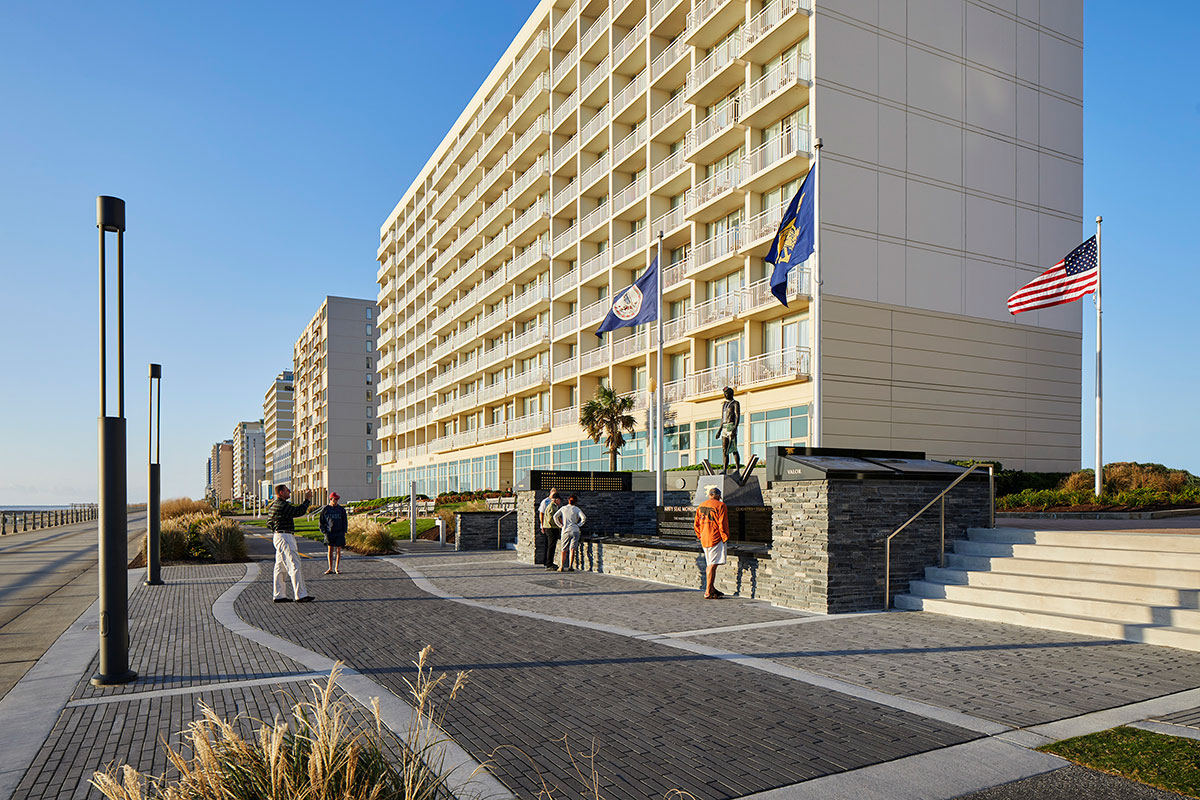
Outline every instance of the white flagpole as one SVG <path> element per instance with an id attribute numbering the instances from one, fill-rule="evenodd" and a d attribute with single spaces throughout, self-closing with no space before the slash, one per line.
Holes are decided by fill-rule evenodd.
<path id="1" fill-rule="evenodd" d="M 1102 278 L 1101 259 L 1101 230 L 1102 216 L 1096 216 L 1097 231 L 1096 235 L 1097 281 L 1094 297 L 1096 313 L 1096 357 L 1095 380 L 1095 457 L 1096 461 L 1095 474 L 1095 496 L 1100 497 L 1102 490 L 1102 473 L 1103 467 L 1102 444 L 1102 360 L 1101 337 L 1102 330 L 1101 319 L 1101 282 Z"/>
<path id="2" fill-rule="evenodd" d="M 813 332 L 812 351 L 813 398 L 810 443 L 816 447 L 822 446 L 822 385 L 823 379 L 821 365 L 821 293 L 820 260 L 820 195 L 819 188 L 823 173 L 819 167 L 822 138 L 816 138 L 814 142 L 814 168 L 818 171 L 814 183 L 813 212 L 814 240 L 812 287 L 813 296 L 812 309 Z"/>
<path id="3" fill-rule="evenodd" d="M 664 503 L 664 432 L 663 428 L 664 416 L 663 349 L 663 296 L 664 290 L 662 254 L 663 232 L 658 233 L 657 266 L 657 355 L 655 428 L 656 494 L 656 505 L 660 508 Z"/>

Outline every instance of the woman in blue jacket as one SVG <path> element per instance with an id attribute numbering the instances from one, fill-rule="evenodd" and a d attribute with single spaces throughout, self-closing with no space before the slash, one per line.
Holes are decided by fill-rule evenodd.
<path id="1" fill-rule="evenodd" d="M 345 544 L 345 538 L 348 526 L 348 520 L 346 509 L 339 504 L 339 495 L 333 491 L 329 496 L 330 503 L 323 508 L 320 515 L 319 527 L 324 536 L 324 542 L 327 547 L 328 568 L 324 574 L 340 574 L 340 553 Z"/>

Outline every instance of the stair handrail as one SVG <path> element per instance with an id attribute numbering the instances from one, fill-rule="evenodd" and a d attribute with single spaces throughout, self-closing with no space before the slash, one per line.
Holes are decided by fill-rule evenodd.
<path id="1" fill-rule="evenodd" d="M 941 526 L 940 566 L 945 567 L 945 497 L 948 493 L 977 469 L 986 468 L 988 472 L 989 488 L 989 527 L 995 527 L 995 504 L 994 463 L 975 463 L 971 465 L 943 490 L 902 524 L 885 539 L 885 572 L 884 589 L 885 599 L 883 610 L 887 611 L 890 607 L 890 541 L 941 499 Z"/>

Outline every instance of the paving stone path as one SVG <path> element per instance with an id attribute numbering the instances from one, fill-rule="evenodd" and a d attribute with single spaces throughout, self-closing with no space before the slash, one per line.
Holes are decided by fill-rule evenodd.
<path id="1" fill-rule="evenodd" d="M 426 644 L 434 645 L 438 669 L 472 671 L 467 691 L 447 711 L 443 728 L 479 761 L 491 759 L 496 776 L 522 797 L 537 796 L 543 779 L 558 797 L 581 796 L 584 787 L 567 777 L 573 770 L 564 742 L 576 753 L 596 752 L 594 764 L 606 798 L 660 798 L 673 789 L 687 790 L 700 800 L 735 797 L 974 739 L 975 733 L 708 657 L 667 649 L 647 641 L 477 609 L 429 596 L 393 564 L 363 561 L 337 580 L 321 579 L 314 566 L 310 589 L 319 601 L 310 605 L 271 605 L 266 575 L 241 594 L 234 608 L 249 623 L 346 662 L 401 695 L 404 677 L 412 677 L 411 658 Z M 546 580 L 537 570 L 529 569 L 530 580 Z"/>

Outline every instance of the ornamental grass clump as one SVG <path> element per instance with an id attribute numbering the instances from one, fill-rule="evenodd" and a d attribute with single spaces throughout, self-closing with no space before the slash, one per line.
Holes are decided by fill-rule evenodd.
<path id="1" fill-rule="evenodd" d="M 160 502 L 160 520 L 165 520 L 186 515 L 199 514 L 210 514 L 214 512 L 213 508 L 208 502 L 193 500 L 189 498 L 174 498 Z"/>
<path id="2" fill-rule="evenodd" d="M 354 552 L 366 555 L 384 555 L 392 553 L 395 545 L 395 538 L 388 528 L 371 518 L 362 516 L 350 517 L 346 538 L 346 547 Z"/>
<path id="3" fill-rule="evenodd" d="M 325 684 L 311 683 L 311 698 L 293 702 L 289 717 L 269 723 L 259 721 L 255 735 L 243 739 L 237 719 L 225 721 L 201 702 L 202 717 L 188 725 L 181 736 L 193 754 L 191 759 L 167 745 L 167 758 L 177 777 L 151 777 L 127 765 L 94 773 L 91 783 L 110 800 L 301 800 L 438 800 L 451 796 L 442 748 L 446 741 L 440 727 L 446 708 L 465 684 L 468 673 L 458 672 L 443 703 L 436 709 L 430 697 L 449 678 L 444 674 L 435 677 L 427 661 L 433 649 L 427 646 L 418 657 L 416 681 L 408 683 L 416 713 L 402 739 L 392 734 L 381 722 L 378 700 L 374 698 L 368 725 L 358 721 L 335 691 L 341 667 L 336 665 Z"/>
<path id="4" fill-rule="evenodd" d="M 208 513 L 189 513 L 163 520 L 160 527 L 160 558 L 163 562 L 197 560 L 225 563 L 246 561 L 247 555 L 245 539 L 238 522 L 223 518 L 209 509 Z M 144 556 L 145 544 L 143 540 L 140 553 Z"/>

